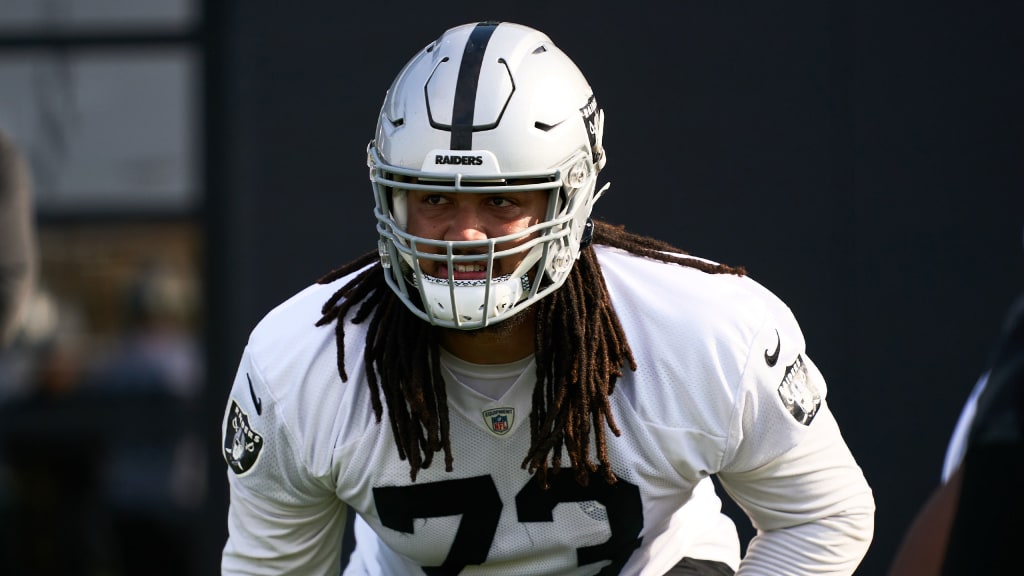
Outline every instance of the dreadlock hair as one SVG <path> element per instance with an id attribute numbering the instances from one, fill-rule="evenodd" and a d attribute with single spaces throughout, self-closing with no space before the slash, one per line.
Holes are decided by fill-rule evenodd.
<path id="1" fill-rule="evenodd" d="M 608 461 L 606 429 L 620 436 L 608 399 L 625 367 L 635 371 L 637 365 L 611 302 L 593 247 L 583 247 L 580 258 L 562 286 L 524 312 L 536 315 L 535 352 L 537 375 L 530 416 L 531 447 L 522 464 L 546 488 L 548 473 L 557 473 L 562 468 L 561 453 L 565 449 L 577 481 L 584 486 L 595 472 L 611 484 L 617 480 Z M 375 250 L 323 276 L 317 283 L 326 284 L 361 270 L 323 305 L 318 327 L 335 322 L 338 370 L 343 382 L 348 380 L 344 359 L 344 328 L 346 315 L 355 308 L 352 324 L 369 321 L 364 352 L 367 381 L 376 418 L 380 423 L 385 405 L 400 457 L 410 462 L 410 477 L 414 481 L 419 470 L 430 466 L 434 454 L 443 450 L 446 471 L 453 470 L 446 389 L 440 370 L 439 329 L 413 315 L 387 285 Z M 745 275 L 744 269 L 687 257 L 687 253 L 665 242 L 626 231 L 624 227 L 596 221 L 592 242 L 621 249 L 644 257 L 714 273 Z M 591 457 L 592 434 L 596 461 Z M 393 334 L 408 335 L 399 341 Z"/>

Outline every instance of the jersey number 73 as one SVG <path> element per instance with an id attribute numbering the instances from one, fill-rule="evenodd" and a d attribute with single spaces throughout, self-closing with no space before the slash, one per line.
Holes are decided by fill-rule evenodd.
<path id="1" fill-rule="evenodd" d="M 484 564 L 495 537 L 503 504 L 491 475 L 405 486 L 377 488 L 373 490 L 378 516 L 384 526 L 408 534 L 414 533 L 414 519 L 462 515 L 453 543 L 442 565 L 422 568 L 429 576 L 455 576 L 466 566 Z M 605 560 L 612 562 L 600 572 L 599 576 L 618 574 L 633 551 L 640 546 L 642 540 L 639 535 L 643 526 L 642 503 L 638 487 L 621 479 L 615 484 L 609 484 L 599 475 L 592 473 L 587 486 L 581 486 L 570 473 L 549 475 L 549 489 L 543 489 L 535 476 L 515 496 L 517 519 L 520 523 L 553 522 L 553 510 L 560 503 L 596 501 L 605 507 L 611 536 L 602 544 L 577 548 L 577 564 L 581 566 Z"/>

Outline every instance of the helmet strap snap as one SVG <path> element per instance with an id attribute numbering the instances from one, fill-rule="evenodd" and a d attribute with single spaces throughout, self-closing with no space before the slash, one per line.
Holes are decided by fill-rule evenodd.
<path id="1" fill-rule="evenodd" d="M 592 219 L 589 217 L 584 225 L 583 231 L 580 242 L 580 247 L 585 248 L 591 245 L 593 240 L 593 236 L 594 224 Z"/>

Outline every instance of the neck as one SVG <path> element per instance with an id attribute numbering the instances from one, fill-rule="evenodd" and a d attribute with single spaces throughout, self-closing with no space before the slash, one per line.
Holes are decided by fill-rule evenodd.
<path id="1" fill-rule="evenodd" d="M 535 320 L 531 310 L 527 310 L 493 326 L 472 331 L 454 330 L 449 329 L 441 331 L 441 344 L 448 352 L 465 361 L 478 364 L 504 364 L 525 358 L 534 352 Z"/>

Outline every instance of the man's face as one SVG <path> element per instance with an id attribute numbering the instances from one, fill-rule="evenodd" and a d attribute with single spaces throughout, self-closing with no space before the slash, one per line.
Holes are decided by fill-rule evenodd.
<path id="1" fill-rule="evenodd" d="M 502 193 L 465 193 L 410 190 L 408 194 L 408 215 L 407 232 L 427 239 L 449 241 L 478 241 L 514 234 L 540 222 L 544 218 L 548 203 L 548 191 L 542 190 Z M 457 280 L 477 280 L 487 278 L 486 262 L 457 263 L 453 276 Z M 525 256 L 525 252 L 494 261 L 493 278 L 513 273 Z M 439 278 L 447 278 L 449 273 L 447 263 L 433 260 L 421 260 L 420 265 L 425 274 Z M 528 241 L 530 237 L 497 245 L 495 250 L 507 250 Z M 486 254 L 486 247 L 480 247 L 477 252 Z"/>

